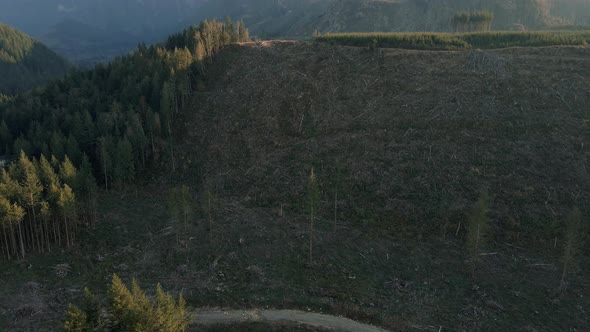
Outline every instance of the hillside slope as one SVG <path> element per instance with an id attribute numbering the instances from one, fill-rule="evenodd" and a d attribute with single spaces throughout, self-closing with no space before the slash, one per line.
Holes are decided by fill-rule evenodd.
<path id="1" fill-rule="evenodd" d="M 590 321 L 583 308 L 590 306 L 590 289 L 587 275 L 572 268 L 567 291 L 558 293 L 564 215 L 576 204 L 587 216 L 590 191 L 587 142 L 590 134 L 587 107 L 590 97 L 584 73 L 590 71 L 589 49 L 572 47 L 518 48 L 490 51 L 440 52 L 361 48 L 279 41 L 236 44 L 226 47 L 199 69 L 207 73 L 191 90 L 192 98 L 175 113 L 174 140 L 167 140 L 174 149 L 175 163 L 159 162 L 129 183 L 98 191 L 96 225 L 84 229 L 75 247 L 1 263 L 0 277 L 7 282 L 0 290 L 0 326 L 10 331 L 53 330 L 61 324 L 68 303 L 82 303 L 83 287 L 102 290 L 114 272 L 126 280 L 137 277 L 143 285 L 161 283 L 166 290 L 185 296 L 189 307 L 204 311 L 246 308 L 296 309 L 338 315 L 394 331 L 435 331 L 588 330 Z M 484 189 L 490 194 L 490 237 L 483 250 L 476 273 L 471 274 L 465 242 L 467 215 Z M 314 234 L 310 236 L 306 189 L 312 166 L 321 189 Z M 172 197 L 181 185 L 186 194 L 182 222 Z M 580 254 L 581 270 L 590 267 L 587 253 Z M 314 238 L 313 261 L 308 258 L 308 239 Z M 195 331 L 208 330 L 196 322 Z"/>
<path id="2" fill-rule="evenodd" d="M 0 93 L 14 93 L 18 91 L 30 88 L 45 81 L 62 76 L 66 72 L 68 65 L 66 61 L 57 55 L 42 44 L 28 36 L 6 25 L 0 23 Z"/>
<path id="3" fill-rule="evenodd" d="M 289 0 L 278 1 L 257 0 L 210 0 L 203 3 L 196 12 L 198 18 L 230 16 L 234 18 L 243 18 L 253 34 L 259 37 L 290 37 L 301 38 L 310 37 L 316 30 L 322 33 L 333 32 L 371 32 L 375 31 L 386 32 L 409 31 L 453 31 L 452 19 L 455 14 L 462 11 L 483 10 L 493 11 L 495 18 L 492 30 L 542 29 L 546 27 L 559 25 L 588 24 L 590 15 L 590 8 L 586 2 L 580 1 L 548 0 L 492 0 L 488 1 L 466 0 L 445 0 L 439 1 L 405 0 Z"/>
<path id="4" fill-rule="evenodd" d="M 340 218 L 359 222 L 415 226 L 423 230 L 455 229 L 483 189 L 492 195 L 491 214 L 501 239 L 547 239 L 559 235 L 560 217 L 574 205 L 587 209 L 590 196 L 590 176 L 587 170 L 590 153 L 584 143 L 590 138 L 588 115 L 584 110 L 590 98 L 582 73 L 590 71 L 589 49 L 585 48 L 541 48 L 462 52 L 427 52 L 383 49 L 375 52 L 364 49 L 292 42 L 274 42 L 238 46 L 226 52 L 225 69 L 216 88 L 199 103 L 197 117 L 188 121 L 187 147 L 198 147 L 202 141 L 206 147 L 187 155 L 201 160 L 205 179 L 216 179 L 225 193 L 244 203 L 276 207 L 299 207 L 310 168 L 314 167 L 321 183 L 324 215 L 328 219 L 333 212 L 336 169 L 340 169 Z"/>

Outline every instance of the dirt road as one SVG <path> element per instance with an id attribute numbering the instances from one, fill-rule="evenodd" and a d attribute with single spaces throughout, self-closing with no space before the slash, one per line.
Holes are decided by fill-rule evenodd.
<path id="1" fill-rule="evenodd" d="M 266 322 L 270 323 L 287 322 L 302 324 L 314 327 L 330 329 L 337 331 L 364 332 L 386 332 L 386 330 L 370 325 L 357 322 L 347 318 L 309 312 L 294 310 L 232 310 L 230 311 L 195 311 L 191 314 L 194 324 L 200 325 L 223 324 L 228 324 L 244 322 Z"/>

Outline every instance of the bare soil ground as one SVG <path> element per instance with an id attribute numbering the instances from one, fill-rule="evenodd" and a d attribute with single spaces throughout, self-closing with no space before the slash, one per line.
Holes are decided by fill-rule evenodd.
<path id="1" fill-rule="evenodd" d="M 115 272 L 127 281 L 134 277 L 149 291 L 159 281 L 166 290 L 183 294 L 192 308 L 215 307 L 239 310 L 259 308 L 298 310 L 337 315 L 393 331 L 581 331 L 590 329 L 590 282 L 585 272 L 590 266 L 587 248 L 569 277 L 569 291 L 558 294 L 563 216 L 576 204 L 587 214 L 590 191 L 589 156 L 590 48 L 523 48 L 481 52 L 440 52 L 366 49 L 291 42 L 266 42 L 229 46 L 209 68 L 204 91 L 196 93 L 192 107 L 180 115 L 185 127 L 177 132 L 179 170 L 146 174 L 144 182 L 99 196 L 100 224 L 83 235 L 77 248 L 16 262 L 0 262 L 0 331 L 52 331 L 60 324 L 67 303 L 79 301 L 84 287 L 95 289 L 99 297 Z M 470 277 L 464 243 L 465 214 L 485 188 L 491 196 L 490 216 L 492 235 L 487 242 L 475 278 Z M 181 184 L 189 185 L 196 200 L 187 248 L 179 248 L 167 209 L 167 190 Z M 314 262 L 310 264 L 307 255 L 309 229 L 304 189 L 313 166 L 321 187 L 321 204 L 316 222 Z M 260 321 L 235 328 L 263 331 Z M 211 225 L 208 220 L 207 191 L 212 193 Z M 338 188 L 337 224 L 334 228 L 335 188 Z M 231 328 L 210 326 L 206 330 L 223 331 Z M 59 273 L 66 263 L 67 274 Z"/>
<path id="2" fill-rule="evenodd" d="M 339 219 L 393 226 L 412 225 L 427 233 L 455 231 L 482 190 L 487 190 L 492 197 L 491 214 L 497 238 L 510 241 L 528 240 L 542 242 L 548 247 L 560 233 L 561 219 L 575 205 L 587 211 L 590 194 L 590 174 L 588 170 L 590 127 L 588 74 L 590 70 L 590 49 L 566 47 L 505 49 L 494 51 L 441 52 L 386 49 L 374 50 L 297 42 L 262 42 L 236 46 L 225 51 L 212 71 L 210 92 L 200 95 L 194 108 L 198 111 L 187 116 L 186 135 L 183 139 L 187 169 L 192 177 L 195 164 L 199 165 L 203 182 L 245 204 L 288 209 L 300 207 L 310 169 L 314 167 L 321 186 L 324 217 L 332 219 L 335 189 L 340 186 Z"/>
<path id="3" fill-rule="evenodd" d="M 253 310 L 248 310 L 210 311 L 195 311 L 192 315 L 197 325 L 234 324 L 244 322 L 263 322 L 270 325 L 279 323 L 292 322 L 309 326 L 331 330 L 339 331 L 360 332 L 385 332 L 385 330 L 366 324 L 359 323 L 346 318 L 322 314 L 292 310 Z"/>

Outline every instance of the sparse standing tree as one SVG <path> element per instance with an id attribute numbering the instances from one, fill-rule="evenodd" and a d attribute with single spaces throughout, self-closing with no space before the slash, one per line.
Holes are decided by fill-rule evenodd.
<path id="1" fill-rule="evenodd" d="M 567 276 L 570 270 L 573 266 L 583 242 L 584 236 L 582 220 L 582 213 L 578 208 L 574 208 L 568 217 L 566 223 L 566 230 L 562 259 L 563 267 L 559 290 L 563 293 L 567 288 Z"/>
<path id="2" fill-rule="evenodd" d="M 212 208 L 213 200 L 213 194 L 212 194 L 210 189 L 208 189 L 206 194 L 206 198 L 207 216 L 209 224 L 209 234 L 210 244 L 214 243 L 213 242 L 213 206 Z"/>
<path id="3" fill-rule="evenodd" d="M 316 176 L 312 167 L 310 175 L 307 189 L 308 203 L 310 211 L 310 223 L 309 246 L 309 257 L 310 265 L 313 264 L 313 247 L 314 225 L 314 215 L 316 211 L 317 206 L 319 202 L 319 191 Z"/>
<path id="4" fill-rule="evenodd" d="M 188 239 L 189 229 L 189 223 L 193 210 L 192 198 L 190 194 L 190 190 L 188 186 L 184 185 L 182 187 L 173 189 L 170 195 L 170 213 L 172 218 L 176 225 L 175 229 L 177 242 L 178 245 L 183 244 L 185 248 L 188 248 L 189 238 Z M 185 236 L 181 240 L 181 235 Z"/>
<path id="5" fill-rule="evenodd" d="M 486 192 L 483 192 L 475 205 L 472 209 L 468 216 L 467 233 L 467 245 L 470 258 L 471 272 L 472 278 L 475 278 L 475 274 L 481 248 L 486 236 L 487 228 L 488 195 Z"/>
<path id="6" fill-rule="evenodd" d="M 341 184 L 342 178 L 342 171 L 340 163 L 337 160 L 336 165 L 334 179 L 334 230 L 335 232 L 337 228 L 338 212 L 338 195 Z"/>

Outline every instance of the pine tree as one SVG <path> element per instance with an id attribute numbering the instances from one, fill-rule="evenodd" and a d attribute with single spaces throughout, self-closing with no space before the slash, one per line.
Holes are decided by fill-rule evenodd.
<path id="1" fill-rule="evenodd" d="M 74 223 L 72 226 L 72 222 L 75 222 L 76 214 L 76 204 L 75 195 L 71 188 L 68 184 L 64 184 L 60 190 L 59 195 L 58 204 L 61 209 L 64 223 L 64 227 L 66 236 L 66 244 L 68 248 L 73 244 L 74 238 L 74 233 L 72 233 L 72 228 L 76 226 Z"/>
<path id="2" fill-rule="evenodd" d="M 96 216 L 97 210 L 96 203 L 97 187 L 95 178 L 93 174 L 92 166 L 87 155 L 84 155 L 80 169 L 77 174 L 76 183 L 77 183 L 76 187 L 81 197 L 85 200 L 85 205 L 86 215 L 90 224 L 93 224 L 96 220 Z"/>
<path id="3" fill-rule="evenodd" d="M 245 25 L 243 20 L 240 20 L 238 23 L 238 28 L 239 42 L 246 42 L 250 41 L 249 32 Z"/>
<path id="4" fill-rule="evenodd" d="M 134 179 L 135 175 L 135 165 L 133 155 L 133 149 L 131 144 L 126 137 L 117 143 L 116 158 L 116 163 L 114 169 L 114 177 L 119 184 L 121 184 L 130 180 Z"/>
<path id="5" fill-rule="evenodd" d="M 0 225 L 3 228 L 4 238 L 7 254 L 7 258 L 11 258 L 10 250 L 9 248 L 12 244 L 12 251 L 14 255 L 18 256 L 17 245 L 14 235 L 13 226 L 16 225 L 20 225 L 25 215 L 25 210 L 16 204 L 18 203 L 11 203 L 7 198 L 0 196 Z M 25 257 L 25 251 L 24 242 L 21 236 L 19 243 L 21 259 Z M 10 241 L 9 238 L 8 233 L 10 233 Z"/>
<path id="6" fill-rule="evenodd" d="M 76 139 L 73 135 L 70 135 L 67 140 L 66 143 L 65 150 L 67 158 L 71 159 L 73 163 L 78 164 L 81 162 L 82 152 L 79 145 L 77 140 Z"/>
<path id="7" fill-rule="evenodd" d="M 563 292 L 567 289 L 567 276 L 575 263 L 583 243 L 584 237 L 584 228 L 582 222 L 582 213 L 578 208 L 574 208 L 568 217 L 566 223 L 566 228 L 564 245 L 562 257 L 561 259 L 563 264 L 561 280 L 559 289 Z"/>
<path id="8" fill-rule="evenodd" d="M 11 149 L 9 148 L 13 145 L 12 138 L 12 134 L 5 121 L 3 119 L 0 125 L 0 142 L 2 142 L 0 146 L 0 154 L 4 154 L 7 155 L 11 153 Z"/>
<path id="9" fill-rule="evenodd" d="M 179 299 L 177 304 L 172 297 L 164 292 L 160 284 L 158 284 L 156 290 L 156 301 L 155 318 L 156 316 L 158 330 L 163 331 L 186 331 L 188 328 L 189 318 L 185 306 L 186 306 L 184 298 L 180 294 Z"/>
<path id="10" fill-rule="evenodd" d="M 193 212 L 193 201 L 190 193 L 189 186 L 183 185 L 182 187 L 173 189 L 170 194 L 169 204 L 169 208 L 172 221 L 175 223 L 175 231 L 177 235 L 177 244 L 184 244 L 185 248 L 188 248 L 189 238 L 188 240 L 190 219 Z"/>
<path id="11" fill-rule="evenodd" d="M 337 160 L 336 164 L 334 178 L 334 230 L 335 232 L 337 228 L 338 212 L 338 196 L 342 182 L 342 170 L 341 165 Z"/>
<path id="12" fill-rule="evenodd" d="M 113 175 L 113 168 L 112 137 L 101 137 L 98 141 L 97 151 L 98 159 L 100 162 L 100 168 L 102 171 L 103 178 L 106 189 L 108 193 L 109 183 L 109 179 L 111 179 Z"/>
<path id="13" fill-rule="evenodd" d="M 37 173 L 37 168 L 29 158 L 25 154 L 22 150 L 19 159 L 19 168 L 22 175 L 21 184 L 24 200 L 32 216 L 30 237 L 33 248 L 35 247 L 35 240 L 37 240 L 37 247 L 40 247 L 40 242 L 38 238 L 37 222 L 36 217 L 36 211 L 37 207 L 40 202 L 43 189 Z M 24 236 L 21 225 L 21 223 L 18 224 L 18 229 L 22 243 L 24 241 L 23 236 Z M 23 257 L 24 255 L 24 248 L 23 250 Z"/>
<path id="14" fill-rule="evenodd" d="M 65 157 L 59 168 L 59 174 L 62 181 L 72 188 L 76 188 L 77 184 L 77 172 L 78 172 L 76 168 L 67 155 Z"/>
<path id="15" fill-rule="evenodd" d="M 93 328 L 90 326 L 88 317 L 85 311 L 82 310 L 76 306 L 69 304 L 65 315 L 64 330 L 67 332 L 88 332 L 93 331 Z"/>
<path id="16" fill-rule="evenodd" d="M 481 248 L 487 236 L 487 222 L 488 200 L 488 196 L 486 192 L 483 192 L 476 204 L 471 211 L 468 217 L 467 232 L 467 238 L 466 238 L 468 250 L 470 258 L 471 268 L 471 274 L 473 278 L 475 278 L 475 274 Z"/>
<path id="17" fill-rule="evenodd" d="M 132 331 L 135 322 L 134 311 L 134 302 L 133 295 L 118 276 L 115 273 L 112 278 L 112 282 L 108 296 L 109 303 L 108 301 L 107 311 L 111 326 L 116 327 L 121 331 Z"/>
<path id="18" fill-rule="evenodd" d="M 39 160 L 39 174 L 44 188 L 50 188 L 54 184 L 60 181 L 59 177 L 54 170 L 52 166 L 45 156 L 43 154 Z"/>
<path id="19" fill-rule="evenodd" d="M 307 192 L 309 209 L 310 209 L 310 223 L 309 246 L 309 258 L 310 264 L 313 264 L 313 247 L 314 225 L 314 219 L 317 208 L 319 201 L 319 190 L 316 177 L 312 167 L 311 171 L 308 184 Z"/>
<path id="20" fill-rule="evenodd" d="M 65 138 L 61 132 L 60 132 L 54 131 L 56 132 L 53 132 L 51 137 L 49 146 L 50 148 L 51 154 L 60 160 L 64 158 L 65 154 Z"/>

